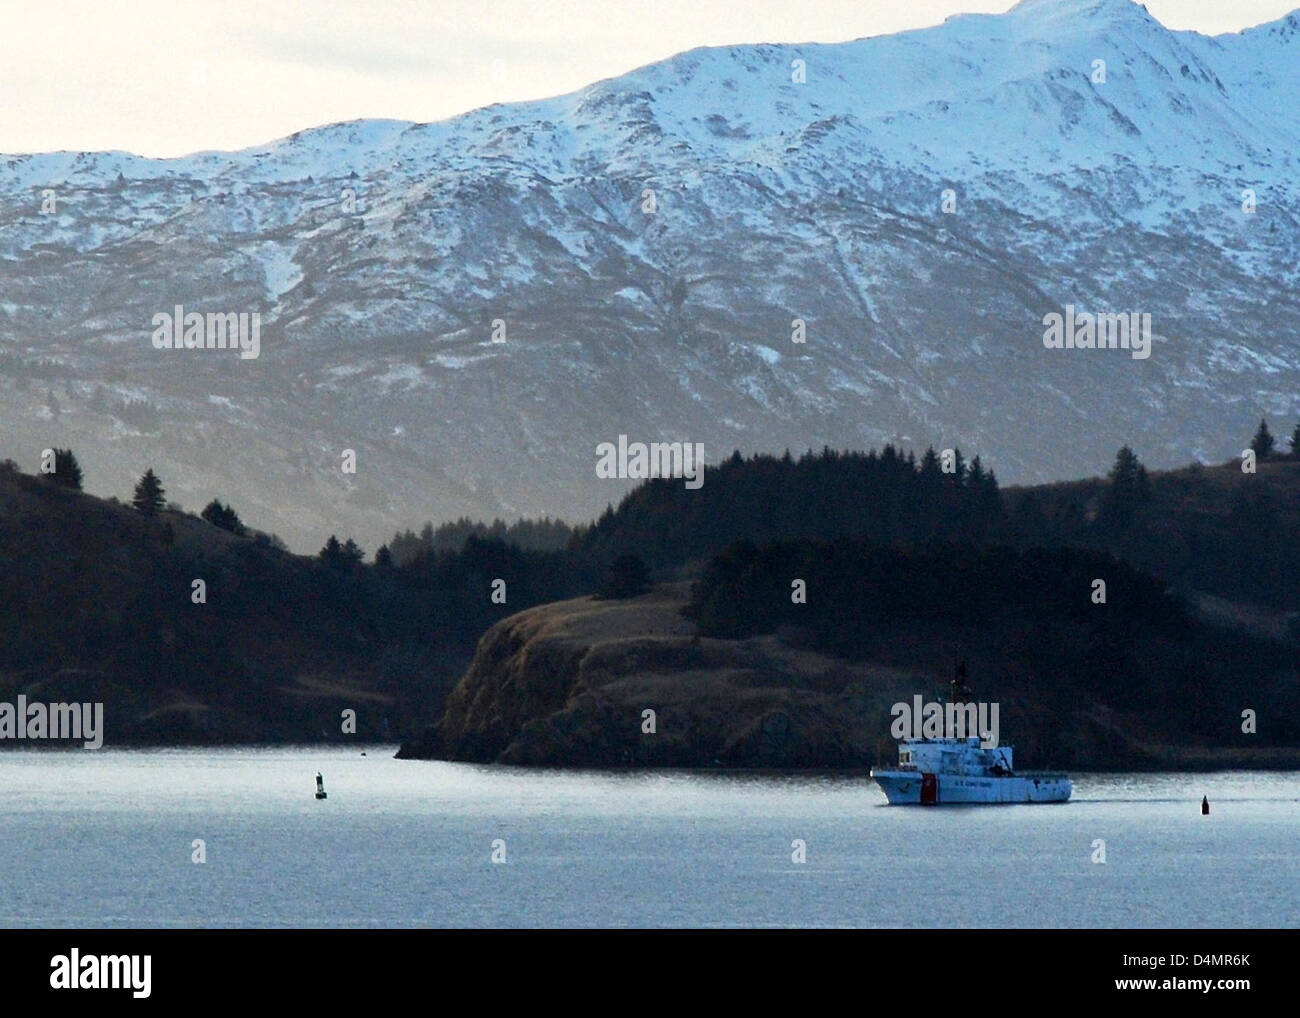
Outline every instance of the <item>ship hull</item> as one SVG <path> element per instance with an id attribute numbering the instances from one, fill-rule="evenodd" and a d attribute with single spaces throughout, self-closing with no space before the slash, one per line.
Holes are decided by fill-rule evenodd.
<path id="1" fill-rule="evenodd" d="M 918 771 L 873 770 L 871 775 L 881 787 L 891 805 L 1015 804 L 1020 803 L 1047 803 L 1068 801 L 1072 791 L 1072 785 L 1069 779 L 1059 775 L 1028 775 L 1003 777 L 936 774 L 932 784 Z"/>

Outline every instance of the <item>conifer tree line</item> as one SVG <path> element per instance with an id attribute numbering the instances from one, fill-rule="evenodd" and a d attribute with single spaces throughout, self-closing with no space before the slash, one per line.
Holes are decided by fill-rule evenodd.
<path id="1" fill-rule="evenodd" d="M 465 519 L 397 534 L 374 553 L 374 567 L 384 573 L 429 573 L 434 562 L 474 544 L 476 556 L 494 544 L 559 554 L 570 572 L 564 588 L 623 597 L 691 562 L 702 562 L 744 538 L 749 540 L 865 538 L 885 544 L 951 542 L 1020 547 L 1074 545 L 1110 550 L 1163 575 L 1176 575 L 1198 562 L 1202 575 L 1221 576 L 1247 571 L 1215 551 L 1209 534 L 1160 535 L 1149 511 L 1153 483 L 1134 449 L 1121 446 L 1105 479 L 1095 483 L 1091 500 L 1078 492 L 1090 482 L 1003 491 L 996 476 L 977 455 L 968 461 L 959 448 L 912 453 L 887 444 L 881 451 L 808 450 L 800 456 L 734 453 L 708 470 L 700 489 L 687 489 L 680 478 L 652 478 L 641 483 L 591 524 L 574 526 L 552 519 L 481 522 Z M 1278 507 L 1267 489 L 1239 485 L 1231 497 L 1229 526 L 1252 538 L 1232 550 L 1240 563 L 1249 558 L 1253 579 L 1223 586 L 1225 595 L 1238 596 L 1256 588 L 1277 593 L 1293 553 L 1277 533 Z M 330 570 L 344 575 L 364 566 L 365 550 L 350 537 L 331 534 L 315 557 Z M 250 530 L 234 507 L 214 497 L 201 512 L 202 520 L 231 534 L 284 548 L 277 538 Z M 147 517 L 157 517 L 169 508 L 162 479 L 149 467 L 134 486 L 130 505 Z M 1300 423 L 1295 426 L 1284 454 L 1263 418 L 1249 444 L 1258 461 L 1300 457 Z M 53 471 L 42 471 L 47 482 L 75 490 L 82 489 L 83 472 L 72 449 L 53 449 Z"/>

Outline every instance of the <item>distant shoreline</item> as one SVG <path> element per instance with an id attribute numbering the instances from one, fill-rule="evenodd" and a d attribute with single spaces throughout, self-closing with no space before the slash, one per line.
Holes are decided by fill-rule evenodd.
<path id="1" fill-rule="evenodd" d="M 401 753 L 401 744 L 395 742 L 344 744 L 336 742 L 301 742 L 106 744 L 99 750 L 83 750 L 79 747 L 33 742 L 16 745 L 0 740 L 0 759 L 7 752 L 83 752 L 87 753 L 124 752 L 146 754 L 174 750 L 238 751 L 243 750 L 340 750 L 416 762 L 442 762 L 501 771 L 622 774 L 670 773 L 732 777 L 822 777 L 850 779 L 868 779 L 872 767 L 783 767 L 635 765 L 489 762 L 447 759 Z M 1233 749 L 1178 749 L 1163 747 L 1171 754 L 1183 755 L 1183 761 L 1164 767 L 1125 766 L 1109 769 L 1092 767 L 1068 772 L 1073 779 L 1093 775 L 1160 775 L 1226 773 L 1300 773 L 1300 747 L 1275 747 L 1252 751 Z M 1053 769 L 1036 767 L 1017 772 L 1028 776 Z"/>

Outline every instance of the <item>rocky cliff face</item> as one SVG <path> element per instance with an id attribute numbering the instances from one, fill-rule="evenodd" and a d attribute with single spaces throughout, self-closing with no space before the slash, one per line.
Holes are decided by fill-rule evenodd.
<path id="1" fill-rule="evenodd" d="M 775 638 L 737 642 L 699 638 L 681 613 L 687 590 L 675 584 L 630 601 L 599 601 L 588 598 L 542 606 L 501 621 L 483 637 L 472 665 L 448 701 L 444 720 L 423 738 L 403 746 L 400 755 L 521 764 L 775 767 L 858 767 L 871 765 L 894 692 L 909 687 L 905 675 L 878 670 L 873 690 L 866 691 L 866 672 L 818 655 L 792 649 Z M 654 734 L 643 732 L 646 710 L 654 711 Z"/>
<path id="2" fill-rule="evenodd" d="M 678 583 L 629 601 L 570 600 L 530 609 L 499 622 L 482 638 L 471 666 L 449 698 L 442 722 L 400 748 L 399 757 L 548 766 L 642 766 L 853 769 L 896 760 L 890 707 L 919 693 L 929 701 L 946 693 L 943 671 L 959 648 L 960 634 L 898 633 L 890 659 L 915 661 L 915 667 L 845 662 L 799 648 L 797 631 L 742 641 L 699 638 L 681 612 L 689 591 Z M 1296 766 L 1300 757 L 1295 751 L 1181 747 L 1175 717 L 1164 731 L 1151 730 L 1148 722 L 1096 704 L 1066 702 L 1031 676 L 1001 669 L 997 689 L 983 689 L 981 698 L 1000 700 L 1001 739 L 1015 746 L 1017 766 L 1100 770 Z M 643 732 L 646 710 L 654 711 L 654 733 Z"/>
<path id="3" fill-rule="evenodd" d="M 662 585 L 643 597 L 615 602 L 583 598 L 540 606 L 504 619 L 486 632 L 466 673 L 448 699 L 442 721 L 400 748 L 399 757 L 546 766 L 650 766 L 800 769 L 858 769 L 896 760 L 891 709 L 896 703 L 944 699 L 953 659 L 975 650 L 975 699 L 1000 702 L 1000 738 L 1015 747 L 1017 767 L 1092 770 L 1283 768 L 1300 767 L 1300 750 L 1277 747 L 1188 745 L 1181 727 L 1186 718 L 1170 715 L 1157 725 L 1147 713 L 1124 712 L 1056 688 L 999 649 L 1010 633 L 967 631 L 953 625 L 906 628 L 884 634 L 879 660 L 851 663 L 804 649 L 797 629 L 745 640 L 702 639 L 681 612 L 689 597 L 688 583 Z M 643 731 L 646 710 L 654 711 L 654 732 Z"/>

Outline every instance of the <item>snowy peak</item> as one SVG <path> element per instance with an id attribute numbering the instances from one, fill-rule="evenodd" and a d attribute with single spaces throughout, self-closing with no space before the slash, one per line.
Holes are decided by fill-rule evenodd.
<path id="1" fill-rule="evenodd" d="M 1145 5 L 1129 0 L 1021 0 L 1004 15 L 1010 20 L 1018 20 L 1040 27 L 1057 27 L 1082 23 L 1111 30 L 1117 27 L 1130 27 L 1135 24 L 1152 25 L 1163 29 L 1162 25 L 1150 14 Z"/>
<path id="2" fill-rule="evenodd" d="M 1144 460 L 1157 468 L 1234 455 L 1261 415 L 1300 415 L 1300 310 L 1284 296 L 1300 287 L 1300 79 L 1295 16 L 1215 39 L 1166 29 L 1129 0 L 1027 0 L 1006 14 L 961 16 L 931 28 L 839 44 L 804 43 L 700 48 L 556 98 L 484 108 L 434 124 L 373 119 L 328 125 L 241 151 L 155 161 L 117 152 L 0 157 L 0 428 L 20 460 L 28 448 L 75 447 L 95 492 L 121 492 L 150 464 L 185 506 L 217 497 L 307 551 L 336 531 L 370 545 L 424 519 L 558 514 L 584 520 L 622 493 L 594 473 L 590 450 L 612 438 L 702 442 L 708 458 L 728 452 L 896 444 L 977 451 L 1010 483 L 1103 471 L 1141 416 Z M 253 361 L 152 348 L 150 318 L 176 307 L 261 314 L 261 356 Z M 1066 308 L 1151 314 L 1154 334 L 1149 360 L 1044 348 L 1043 316 Z M 365 470 L 340 476 L 339 449 L 355 449 Z M 40 209 L 44 191 L 57 193 L 57 213 Z"/>
<path id="3" fill-rule="evenodd" d="M 940 26 L 840 44 L 731 46 L 696 49 L 555 99 L 488 107 L 433 125 L 384 120 L 357 121 L 304 130 L 279 141 L 233 153 L 205 152 L 178 159 L 149 160 L 121 153 L 68 153 L 12 158 L 0 164 L 0 188 L 7 190 L 61 183 L 100 185 L 111 179 L 142 180 L 165 176 L 210 180 L 303 181 L 335 176 L 342 167 L 403 173 L 452 168 L 459 161 L 532 164 L 549 176 L 579 167 L 629 167 L 673 149 L 702 161 L 739 158 L 770 164 L 787 139 L 853 131 L 880 132 L 948 176 L 967 167 L 944 158 L 955 134 L 987 136 L 994 159 L 1004 153 L 1021 165 L 1026 143 L 1047 145 L 1046 160 L 1085 158 L 1057 147 L 1090 118 L 1120 129 L 1107 156 L 1179 158 L 1190 148 L 1198 160 L 1215 149 L 1213 136 L 1228 127 L 1225 148 L 1257 149 L 1260 137 L 1239 137 L 1251 125 L 1232 122 L 1223 105 L 1262 109 L 1261 131 L 1285 143 L 1300 136 L 1300 117 L 1275 92 L 1300 81 L 1300 60 L 1289 59 L 1300 15 L 1213 40 L 1194 33 L 1168 31 L 1133 0 L 1023 0 L 1004 15 L 955 16 Z M 1003 139 L 998 126 L 1021 116 L 1029 137 Z M 952 128 L 934 131 L 935 115 Z M 792 81 L 796 61 L 804 79 Z"/>

